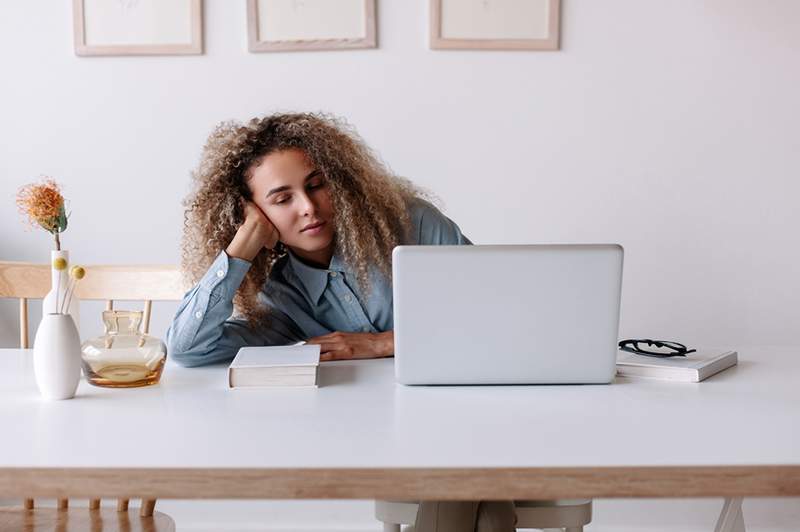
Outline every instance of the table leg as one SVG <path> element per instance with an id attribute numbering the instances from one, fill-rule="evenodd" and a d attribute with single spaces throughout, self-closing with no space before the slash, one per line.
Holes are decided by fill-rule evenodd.
<path id="1" fill-rule="evenodd" d="M 715 532 L 745 532 L 745 525 L 742 512 L 742 498 L 726 498 L 715 528 Z"/>

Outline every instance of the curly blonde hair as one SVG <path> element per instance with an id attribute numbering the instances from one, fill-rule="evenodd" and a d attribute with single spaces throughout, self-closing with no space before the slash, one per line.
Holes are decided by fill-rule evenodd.
<path id="1" fill-rule="evenodd" d="M 406 180 L 394 175 L 367 146 L 353 128 L 342 119 L 319 113 L 283 113 L 253 119 L 243 124 L 231 121 L 221 123 L 213 131 L 205 144 L 199 166 L 193 173 L 193 189 L 183 202 L 185 208 L 183 237 L 181 249 L 183 272 L 191 284 L 198 282 L 220 251 L 228 247 L 243 219 L 243 201 L 253 200 L 248 183 L 251 170 L 268 154 L 286 149 L 299 148 L 326 177 L 334 210 L 335 245 L 337 252 L 356 273 L 359 287 L 369 291 L 368 271 L 373 264 L 387 277 L 391 276 L 391 250 L 405 240 L 410 229 L 409 201 L 430 196 Z M 235 308 L 252 326 L 267 318 L 268 311 L 258 304 L 257 298 L 276 262 L 287 253 L 280 243 L 274 250 L 261 249 L 234 297 Z"/>

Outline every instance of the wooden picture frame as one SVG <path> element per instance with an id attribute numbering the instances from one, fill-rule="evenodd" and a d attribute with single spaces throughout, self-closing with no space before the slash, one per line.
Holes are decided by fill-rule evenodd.
<path id="1" fill-rule="evenodd" d="M 79 56 L 179 55 L 203 54 L 202 21 L 202 0 L 73 0 L 74 42 L 75 53 Z"/>
<path id="2" fill-rule="evenodd" d="M 430 48 L 439 50 L 452 49 L 487 50 L 558 50 L 560 46 L 560 8 L 561 0 L 526 0 L 522 2 L 511 0 L 430 0 Z"/>
<path id="3" fill-rule="evenodd" d="M 376 0 L 338 0 L 338 4 L 331 0 L 248 0 L 247 7 L 248 47 L 250 52 L 267 52 L 356 49 L 377 48 L 376 30 Z M 270 12 L 274 15 L 271 19 Z"/>

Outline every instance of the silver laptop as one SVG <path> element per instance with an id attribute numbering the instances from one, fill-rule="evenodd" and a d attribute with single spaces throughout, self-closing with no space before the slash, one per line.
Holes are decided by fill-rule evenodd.
<path id="1" fill-rule="evenodd" d="M 622 275 L 623 249 L 618 244 L 598 245 L 444 246 L 399 246 L 393 250 L 393 298 L 396 380 L 404 384 L 509 384 L 610 383 L 615 375 Z"/>

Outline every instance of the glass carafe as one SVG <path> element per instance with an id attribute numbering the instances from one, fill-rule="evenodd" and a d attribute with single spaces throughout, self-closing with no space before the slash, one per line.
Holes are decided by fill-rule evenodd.
<path id="1" fill-rule="evenodd" d="M 82 344 L 82 362 L 85 378 L 91 384 L 104 387 L 133 387 L 153 385 L 159 382 L 166 358 L 166 346 L 160 339 L 141 333 L 139 329 L 142 319 L 143 311 L 110 310 L 102 312 L 102 317 L 105 327 L 105 334 L 87 341 Z"/>

